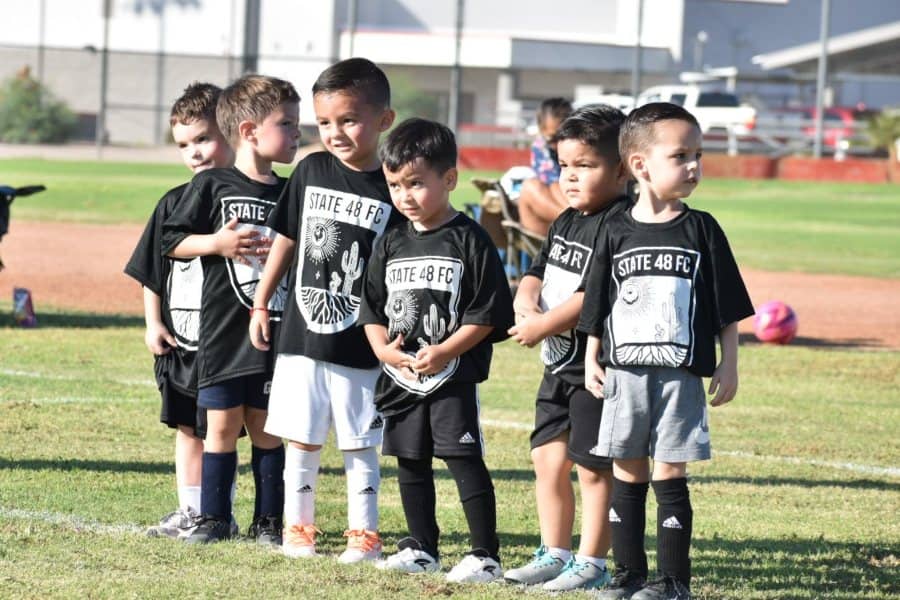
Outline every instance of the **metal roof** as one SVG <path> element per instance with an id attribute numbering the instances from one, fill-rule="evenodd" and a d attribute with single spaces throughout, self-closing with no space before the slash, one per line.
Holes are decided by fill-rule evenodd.
<path id="1" fill-rule="evenodd" d="M 884 75 L 900 75 L 900 21 L 894 22 L 841 35 L 830 37 L 828 41 L 828 68 L 832 73 L 845 72 Z M 789 68 L 799 73 L 815 73 L 821 48 L 820 43 L 816 41 L 769 53 L 755 55 L 751 61 L 765 70 Z"/>

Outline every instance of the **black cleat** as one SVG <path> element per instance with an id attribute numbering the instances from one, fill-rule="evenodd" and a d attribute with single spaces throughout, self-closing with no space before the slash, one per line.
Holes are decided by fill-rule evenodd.
<path id="1" fill-rule="evenodd" d="M 232 535 L 232 528 L 230 519 L 221 519 L 208 515 L 203 515 L 197 519 L 189 533 L 180 537 L 185 543 L 192 544 L 206 544 L 231 539 Z"/>
<path id="2" fill-rule="evenodd" d="M 258 544 L 267 546 L 282 547 L 282 533 L 283 527 L 281 518 L 268 515 L 257 517 L 251 525 L 248 532 L 248 536 L 256 540 Z"/>
<path id="3" fill-rule="evenodd" d="M 690 600 L 691 597 L 689 589 L 679 580 L 671 576 L 666 575 L 648 583 L 640 590 L 635 593 L 631 596 L 632 600 Z"/>
<path id="4" fill-rule="evenodd" d="M 607 586 L 599 590 L 595 597 L 598 600 L 616 600 L 632 598 L 635 593 L 643 588 L 646 577 L 637 572 L 626 569 L 617 569 Z"/>

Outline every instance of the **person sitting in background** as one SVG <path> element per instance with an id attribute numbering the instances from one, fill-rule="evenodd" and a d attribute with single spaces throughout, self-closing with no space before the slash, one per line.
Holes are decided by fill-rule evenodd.
<path id="1" fill-rule="evenodd" d="M 523 182 L 518 202 L 520 220 L 522 227 L 546 237 L 551 223 L 567 208 L 568 204 L 560 189 L 558 182 L 560 173 L 554 136 L 561 123 L 572 113 L 572 104 L 562 97 L 547 98 L 542 102 L 536 118 L 540 135 L 531 146 L 532 168 L 536 175 Z"/>

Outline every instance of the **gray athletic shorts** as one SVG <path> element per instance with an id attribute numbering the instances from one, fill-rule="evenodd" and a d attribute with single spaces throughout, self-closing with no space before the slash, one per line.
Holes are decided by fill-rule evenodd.
<path id="1" fill-rule="evenodd" d="M 705 392 L 702 379 L 686 370 L 666 367 L 607 367 L 603 389 L 604 403 L 597 445 L 591 452 L 601 456 L 625 459 L 650 457 L 663 462 L 676 463 L 710 459 L 711 451 Z"/>

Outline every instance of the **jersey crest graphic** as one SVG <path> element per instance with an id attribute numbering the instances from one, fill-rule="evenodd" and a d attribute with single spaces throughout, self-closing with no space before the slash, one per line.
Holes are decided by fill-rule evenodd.
<path id="1" fill-rule="evenodd" d="M 173 333 L 179 346 L 190 351 L 197 351 L 199 336 L 199 320 L 203 279 L 203 271 L 200 257 L 189 261 L 171 261 L 171 267 L 167 281 L 167 294 L 170 317 L 173 325 Z"/>
<path id="2" fill-rule="evenodd" d="M 693 348 L 692 324 L 695 307 L 695 280 L 699 268 L 700 254 L 694 250 L 664 247 L 641 247 L 613 256 L 613 279 L 618 293 L 607 324 L 611 340 L 611 357 L 614 364 L 677 367 L 687 363 L 692 358 Z"/>
<path id="3" fill-rule="evenodd" d="M 438 345 L 458 329 L 458 308 L 460 289 L 464 268 L 462 260 L 432 256 L 410 259 L 389 260 L 385 272 L 385 281 L 388 292 L 388 301 L 384 311 L 389 321 L 388 331 L 390 339 L 403 334 L 406 348 L 413 344 L 415 351 L 405 350 L 406 355 L 415 356 L 417 351 L 430 345 Z M 395 382 L 408 391 L 420 395 L 425 395 L 436 389 L 451 377 L 458 367 L 460 357 L 456 357 L 437 373 L 412 377 L 408 371 L 402 372 L 385 363 L 384 370 Z M 418 310 L 427 305 L 427 310 Z"/>
<path id="4" fill-rule="evenodd" d="M 322 334 L 337 333 L 354 325 L 358 318 L 363 275 L 375 239 L 385 231 L 392 207 L 384 202 L 350 193 L 313 186 L 306 186 L 299 237 L 298 266 L 295 295 L 298 308 L 305 320 L 308 330 Z"/>
<path id="5" fill-rule="evenodd" d="M 539 307 L 545 312 L 565 302 L 577 291 L 585 275 L 592 256 L 592 248 L 576 242 L 570 242 L 559 236 L 554 236 L 545 268 Z M 574 330 L 546 337 L 541 343 L 541 361 L 555 373 L 570 363 L 579 353 L 579 341 Z"/>
<path id="6" fill-rule="evenodd" d="M 236 230 L 240 231 L 250 229 L 271 240 L 275 238 L 275 232 L 264 224 L 276 202 L 250 197 L 226 197 L 221 199 L 222 222 L 227 224 L 233 217 L 238 219 Z M 256 289 L 265 263 L 258 257 L 246 257 L 247 264 L 231 258 L 226 258 L 226 265 L 233 290 L 241 303 L 248 308 L 252 307 Z M 282 279 L 279 283 L 268 304 L 270 315 L 273 319 L 278 319 L 284 308 L 288 290 L 286 280 Z"/>

